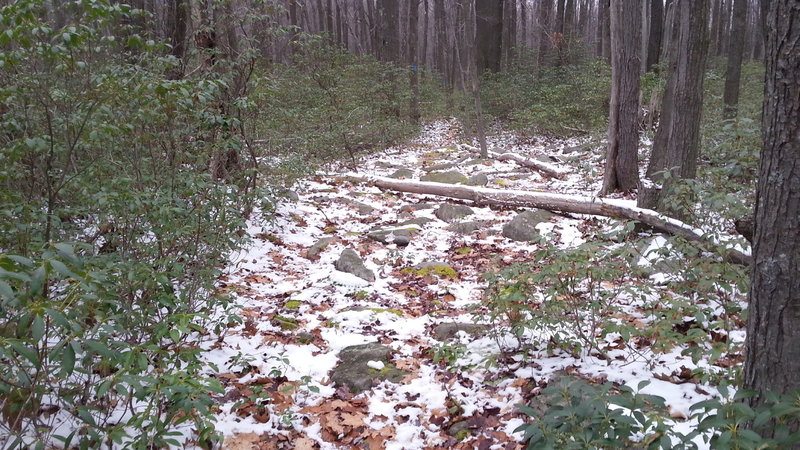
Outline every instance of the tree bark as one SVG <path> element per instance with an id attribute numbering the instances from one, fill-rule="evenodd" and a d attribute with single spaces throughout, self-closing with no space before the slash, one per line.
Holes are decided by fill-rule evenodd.
<path id="1" fill-rule="evenodd" d="M 501 161 L 513 161 L 520 165 L 529 169 L 535 170 L 549 177 L 558 178 L 563 178 L 568 172 L 556 166 L 538 160 L 528 159 L 521 155 L 509 152 L 503 153 L 487 151 L 484 157 L 489 157 Z M 481 153 L 480 149 L 466 145 L 459 146 L 462 147 L 474 153 Z"/>
<path id="2" fill-rule="evenodd" d="M 675 12 L 673 30 L 675 40 L 670 43 L 671 48 L 666 87 L 662 108 L 660 125 L 656 133 L 650 162 L 647 171 L 647 177 L 656 183 L 643 183 L 639 190 L 655 188 L 661 189 L 658 205 L 639 204 L 643 207 L 665 211 L 663 201 L 675 179 L 690 179 L 695 177 L 700 145 L 700 130 L 703 96 L 703 87 L 708 46 L 707 38 L 708 0 L 676 0 L 674 4 Z M 663 175 L 663 171 L 669 171 L 671 176 L 667 179 Z M 672 211 L 671 216 L 679 213 Z"/>
<path id="3" fill-rule="evenodd" d="M 487 69 L 497 73 L 501 69 L 501 64 L 502 46 L 503 26 L 503 0 L 474 0 L 476 16 L 476 36 L 478 57 L 477 61 L 479 72 Z"/>
<path id="4" fill-rule="evenodd" d="M 724 118 L 729 119 L 733 118 L 737 115 L 741 73 L 741 69 L 744 47 L 744 41 L 747 30 L 747 0 L 735 0 L 733 7 L 733 16 L 729 44 L 725 85 L 723 98 L 724 104 Z"/>
<path id="5" fill-rule="evenodd" d="M 744 388 L 757 391 L 758 395 L 750 400 L 753 406 L 764 402 L 764 394 L 770 391 L 783 394 L 800 387 L 800 266 L 800 6 L 797 0 L 771 0 L 767 21 L 766 64 L 766 81 L 763 114 L 763 143 L 756 197 L 754 245 L 749 298 L 744 379 Z M 768 423 L 760 433 L 768 437 L 774 435 L 774 423 Z M 798 430 L 800 426 L 795 419 L 788 424 L 790 430 Z"/>
<path id="6" fill-rule="evenodd" d="M 538 4 L 538 15 L 539 33 L 540 35 L 538 61 L 540 66 L 548 65 L 549 53 L 552 46 L 551 27 L 553 7 L 553 0 L 541 0 Z"/>
<path id="7" fill-rule="evenodd" d="M 525 207 L 545 209 L 551 211 L 579 214 L 596 215 L 640 222 L 658 231 L 682 237 L 693 242 L 712 242 L 703 235 L 701 231 L 687 224 L 654 211 L 632 206 L 629 201 L 551 193 L 497 189 L 408 180 L 399 180 L 382 177 L 363 178 L 347 177 L 350 182 L 367 182 L 381 189 L 454 198 L 473 201 L 477 204 L 510 207 Z M 734 263 L 744 265 L 750 264 L 751 256 L 731 248 L 723 251 L 722 256 Z"/>
<path id="8" fill-rule="evenodd" d="M 639 47 L 641 32 L 641 5 L 639 1 L 631 2 L 624 0 L 611 0 L 612 76 L 611 99 L 609 112 L 608 143 L 603 184 L 601 191 L 602 196 L 617 191 L 631 191 L 639 185 L 638 167 L 638 146 L 639 142 L 638 127 L 640 83 L 639 76 L 641 61 Z"/>
<path id="9" fill-rule="evenodd" d="M 409 117 L 412 123 L 418 123 L 420 118 L 419 103 L 419 77 L 417 48 L 418 36 L 418 26 L 419 0 L 409 0 L 409 78 L 411 91 L 411 95 L 409 113 Z"/>
<path id="10" fill-rule="evenodd" d="M 664 31 L 664 13 L 663 9 L 664 5 L 662 0 L 651 0 L 650 25 L 648 47 L 646 67 L 648 71 L 654 71 L 658 65 L 661 51 L 662 38 Z"/>

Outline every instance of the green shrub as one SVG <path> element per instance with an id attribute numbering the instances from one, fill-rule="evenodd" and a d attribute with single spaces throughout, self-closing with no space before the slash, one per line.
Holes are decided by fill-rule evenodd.
<path id="1" fill-rule="evenodd" d="M 229 252 L 241 246 L 245 216 L 264 195 L 254 187 L 255 167 L 247 162 L 261 158 L 259 154 L 244 155 L 247 143 L 241 131 L 246 89 L 232 89 L 230 67 L 173 80 L 176 60 L 166 55 L 166 47 L 119 26 L 138 13 L 123 4 L 82 0 L 70 3 L 70 23 L 57 30 L 45 23 L 46 1 L 20 0 L 0 8 L 4 32 L 0 38 L 0 248 L 0 437 L 3 446 L 44 446 L 55 439 L 67 447 L 95 448 L 108 441 L 142 448 L 176 445 L 176 429 L 190 425 L 197 442 L 206 447 L 216 438 L 209 421 L 211 396 L 220 386 L 201 374 L 198 340 L 230 313 L 227 299 L 214 294 L 214 281 Z M 226 155 L 226 169 L 220 178 L 208 169 L 220 155 Z"/>

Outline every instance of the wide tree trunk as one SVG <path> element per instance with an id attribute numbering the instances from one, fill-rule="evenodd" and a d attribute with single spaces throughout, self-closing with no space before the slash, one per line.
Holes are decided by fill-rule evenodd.
<path id="1" fill-rule="evenodd" d="M 639 182 L 638 169 L 638 126 L 640 86 L 639 75 L 641 60 L 638 46 L 641 39 L 641 3 L 624 0 L 611 0 L 612 74 L 611 99 L 609 112 L 608 141 L 605 171 L 601 195 L 617 191 L 631 191 L 637 187 Z"/>
<path id="2" fill-rule="evenodd" d="M 736 116 L 739 96 L 742 60 L 743 56 L 745 36 L 747 32 L 747 18 L 748 0 L 735 0 L 733 7 L 733 16 L 729 44 L 725 84 L 723 100 L 724 100 L 724 117 L 728 119 L 732 118 Z"/>
<path id="3" fill-rule="evenodd" d="M 695 177 L 700 146 L 700 129 L 703 95 L 703 87 L 708 46 L 707 38 L 708 0 L 676 0 L 674 4 L 675 12 L 672 34 L 674 38 L 670 43 L 669 65 L 660 123 L 656 133 L 650 162 L 647 171 L 649 181 L 640 185 L 640 192 L 656 189 L 661 191 L 657 196 L 646 193 L 640 197 L 640 206 L 665 211 L 663 201 L 675 179 L 690 179 Z M 671 176 L 667 178 L 663 176 L 663 171 L 669 171 Z M 657 204 L 644 203 L 653 199 L 657 199 Z M 679 215 L 678 211 L 670 211 L 671 214 Z"/>
<path id="4" fill-rule="evenodd" d="M 766 79 L 763 115 L 763 143 L 756 197 L 754 245 L 749 298 L 744 379 L 744 388 L 757 391 L 758 395 L 750 401 L 755 405 L 762 403 L 766 392 L 786 393 L 791 390 L 800 389 L 800 278 L 800 173 L 800 6 L 797 0 L 771 0 L 767 21 L 766 66 Z M 770 422 L 761 435 L 771 436 L 774 431 L 768 428 L 775 424 Z M 800 425 L 795 421 L 788 424 L 791 430 L 799 429 Z"/>
<path id="5" fill-rule="evenodd" d="M 552 29 L 551 25 L 553 13 L 553 0 L 540 0 L 537 5 L 538 10 L 539 40 L 539 49 L 538 60 L 540 67 L 549 64 L 549 56 L 552 45 L 552 40 L 551 33 Z"/>

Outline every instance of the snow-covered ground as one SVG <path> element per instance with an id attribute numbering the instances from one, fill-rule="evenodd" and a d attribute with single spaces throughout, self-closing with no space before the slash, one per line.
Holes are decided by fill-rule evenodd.
<path id="1" fill-rule="evenodd" d="M 695 363 L 678 348 L 660 355 L 640 348 L 638 358 L 617 349 L 620 359 L 546 352 L 524 358 L 514 356 L 498 364 L 485 364 L 502 353 L 504 340 L 486 334 L 473 336 L 462 332 L 447 344 L 435 339 L 432 329 L 441 323 L 474 323 L 471 307 L 480 307 L 485 283 L 480 276 L 493 264 L 530 261 L 538 244 L 515 242 L 503 236 L 500 229 L 517 213 L 469 204 L 475 214 L 464 220 L 485 221 L 479 230 L 465 235 L 454 233 L 428 209 L 401 208 L 414 203 L 445 204 L 445 199 L 422 195 L 385 192 L 328 172 L 301 182 L 295 188 L 300 200 L 282 203 L 273 222 L 251 222 L 252 245 L 234 258 L 218 287 L 229 292 L 240 306 L 244 322 L 207 341 L 203 358 L 220 370 L 210 371 L 228 390 L 220 400 L 216 428 L 225 435 L 225 448 L 385 448 L 389 449 L 456 448 L 522 448 L 521 434 L 513 431 L 528 419 L 514 405 L 527 402 L 555 375 L 561 373 L 635 387 L 642 379 L 652 381 L 644 392 L 664 397 L 678 428 L 689 429 L 689 405 L 716 394 L 715 387 L 668 376 L 685 368 L 708 367 L 706 359 Z M 572 141 L 523 141 L 505 133 L 490 140 L 490 147 L 499 152 L 513 151 L 530 158 L 540 157 L 570 173 L 559 181 L 525 169 L 512 161 L 473 161 L 467 150 L 456 149 L 456 124 L 444 121 L 431 124 L 417 140 L 370 156 L 357 168 L 360 176 L 389 176 L 399 168 L 410 169 L 417 180 L 429 166 L 466 159 L 452 169 L 467 176 L 486 173 L 489 187 L 593 196 L 600 188 L 602 165 L 596 154 Z M 392 348 L 391 365 L 408 373 L 399 383 L 384 382 L 357 396 L 329 381 L 342 348 L 372 341 Z M 591 232 L 619 227 L 619 222 L 582 216 L 556 216 L 538 227 L 540 232 L 563 249 L 589 241 Z M 407 247 L 378 243 L 365 236 L 372 228 L 422 217 L 434 219 L 420 227 Z M 377 278 L 372 283 L 334 268 L 334 263 L 347 247 L 355 249 Z M 445 261 L 457 271 L 457 277 L 421 277 L 402 269 L 427 261 Z M 335 238 L 316 258 L 309 258 L 308 249 L 323 237 Z M 454 433 L 453 425 L 465 421 L 468 433 Z M 451 352 L 446 361 L 433 362 L 435 353 Z M 360 212 L 354 200 L 374 209 Z M 381 370 L 381 362 L 370 361 L 373 370 Z"/>

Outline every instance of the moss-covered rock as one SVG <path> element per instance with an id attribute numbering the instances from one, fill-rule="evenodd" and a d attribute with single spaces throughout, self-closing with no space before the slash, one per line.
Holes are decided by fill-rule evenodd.
<path id="1" fill-rule="evenodd" d="M 453 184 L 465 183 L 467 180 L 466 176 L 456 171 L 450 171 L 446 172 L 432 172 L 425 175 L 420 178 L 421 181 L 436 182 L 440 183 Z"/>

